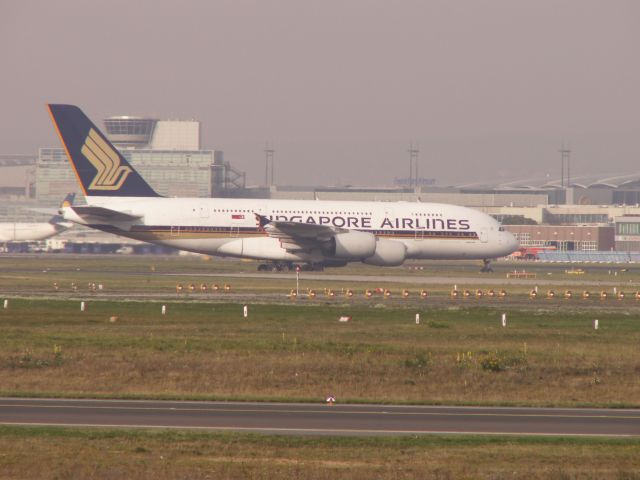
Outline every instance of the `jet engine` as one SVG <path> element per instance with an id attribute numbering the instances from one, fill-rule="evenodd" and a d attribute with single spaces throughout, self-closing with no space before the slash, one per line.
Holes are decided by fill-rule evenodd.
<path id="1" fill-rule="evenodd" d="M 377 240 L 374 254 L 364 259 L 363 263 L 376 266 L 397 266 L 402 264 L 406 257 L 406 247 L 404 243 L 388 239 L 378 238 Z"/>
<path id="2" fill-rule="evenodd" d="M 356 231 L 345 232 L 338 234 L 332 237 L 331 244 L 329 248 L 328 255 L 338 258 L 353 260 L 360 260 L 372 256 L 376 250 L 376 237 L 371 233 Z"/>

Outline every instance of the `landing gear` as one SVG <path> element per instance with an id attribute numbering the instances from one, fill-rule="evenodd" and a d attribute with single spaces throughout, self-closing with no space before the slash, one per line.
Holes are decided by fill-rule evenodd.
<path id="1" fill-rule="evenodd" d="M 266 271 L 275 272 L 290 271 L 295 268 L 291 262 L 272 262 L 270 263 L 258 264 L 258 271 Z"/>
<path id="2" fill-rule="evenodd" d="M 259 264 L 257 270 L 259 271 L 272 272 L 295 271 L 297 266 L 291 262 L 273 262 L 267 263 Z M 320 263 L 309 263 L 311 262 L 299 265 L 301 271 L 324 271 L 324 266 Z"/>
<path id="3" fill-rule="evenodd" d="M 484 259 L 483 262 L 483 266 L 480 271 L 482 273 L 493 273 L 494 271 L 492 267 L 491 266 L 491 259 Z"/>
<path id="4" fill-rule="evenodd" d="M 311 263 L 307 263 L 300 266 L 300 270 L 303 271 L 323 271 L 325 266 L 321 263 L 313 263 L 309 262 Z"/>

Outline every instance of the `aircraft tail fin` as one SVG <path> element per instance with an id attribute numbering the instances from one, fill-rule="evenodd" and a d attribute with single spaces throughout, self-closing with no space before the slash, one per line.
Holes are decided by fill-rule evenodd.
<path id="1" fill-rule="evenodd" d="M 72 206 L 75 199 L 75 193 L 68 193 L 63 200 L 60 205 L 60 208 Z"/>
<path id="2" fill-rule="evenodd" d="M 49 221 L 49 223 L 55 223 L 56 220 L 61 220 L 62 218 L 61 213 L 63 208 L 66 207 L 72 206 L 75 198 L 75 193 L 68 193 L 65 197 L 58 208 L 53 208 L 49 207 L 45 208 L 36 207 L 32 208 L 28 208 L 29 211 L 36 212 L 42 214 L 50 215 L 52 217 Z"/>
<path id="3" fill-rule="evenodd" d="M 158 195 L 82 111 L 78 107 L 71 105 L 49 104 L 48 107 L 52 120 L 85 196 L 140 197 L 158 197 Z"/>
<path id="4" fill-rule="evenodd" d="M 59 212 L 61 212 L 63 208 L 72 206 L 75 198 L 76 193 L 68 193 L 60 204 L 58 211 L 49 219 L 48 223 L 55 225 L 65 224 L 64 225 L 67 229 L 73 224 L 69 224 L 66 221 L 65 223 L 63 215 Z"/>

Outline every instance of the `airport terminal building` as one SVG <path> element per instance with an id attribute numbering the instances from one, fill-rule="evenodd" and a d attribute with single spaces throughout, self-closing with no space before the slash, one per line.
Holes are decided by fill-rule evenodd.
<path id="1" fill-rule="evenodd" d="M 640 251 L 640 175 L 568 182 L 568 186 L 554 181 L 536 184 L 518 184 L 450 186 L 422 185 L 411 188 L 406 186 L 380 187 L 355 186 L 339 187 L 317 186 L 259 186 L 247 187 L 244 173 L 236 171 L 224 158 L 222 150 L 202 149 L 200 121 L 192 120 L 162 120 L 150 117 L 116 116 L 104 119 L 104 131 L 113 143 L 159 194 L 170 197 L 203 197 L 297 199 L 313 199 L 343 201 L 386 201 L 429 202 L 462 205 L 480 210 L 495 217 L 517 236 L 524 247 L 554 246 L 559 251 Z M 22 166 L 27 169 L 23 186 L 0 185 L 0 221 L 42 221 L 48 217 L 28 209 L 32 207 L 55 207 L 68 192 L 78 192 L 77 181 L 62 147 L 42 147 L 36 155 L 0 155 L 0 167 L 11 168 Z M 80 195 L 76 202 L 83 203 Z"/>
<path id="2" fill-rule="evenodd" d="M 172 197 L 177 196 L 204 197 L 210 196 L 212 183 L 211 166 L 214 162 L 215 151 L 201 149 L 200 138 L 200 121 L 165 121 L 144 117 L 121 116 L 108 118 L 104 121 L 106 133 L 127 160 L 136 168 L 155 190 L 162 195 Z M 39 203 L 56 204 L 66 193 L 78 190 L 77 181 L 62 148 L 40 148 L 36 168 L 36 196 Z"/>

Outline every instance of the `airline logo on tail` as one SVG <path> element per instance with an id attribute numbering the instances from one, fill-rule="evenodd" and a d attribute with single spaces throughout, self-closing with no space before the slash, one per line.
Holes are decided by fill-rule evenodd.
<path id="1" fill-rule="evenodd" d="M 102 138 L 93 128 L 91 128 L 80 151 L 98 171 L 89 186 L 89 190 L 102 190 L 115 191 L 120 189 L 132 170 L 129 166 L 121 165 L 119 155 Z"/>

